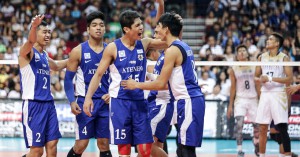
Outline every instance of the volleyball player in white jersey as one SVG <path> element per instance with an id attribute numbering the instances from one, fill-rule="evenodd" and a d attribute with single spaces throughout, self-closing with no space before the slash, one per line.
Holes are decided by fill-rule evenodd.
<path id="1" fill-rule="evenodd" d="M 23 129 L 26 147 L 30 149 L 29 153 L 23 156 L 32 157 L 42 157 L 45 146 L 47 157 L 56 157 L 57 153 L 57 146 L 58 140 L 61 136 L 58 126 L 58 121 L 53 99 L 50 89 L 50 69 L 57 71 L 66 67 L 67 60 L 57 61 L 56 62 L 49 58 L 45 49 L 49 42 L 50 42 L 51 32 L 50 28 L 47 23 L 43 21 L 44 15 L 37 15 L 32 20 L 28 39 L 20 49 L 20 54 L 18 60 L 20 71 L 20 76 L 22 96 L 23 101 L 22 110 L 22 119 Z"/>
<path id="2" fill-rule="evenodd" d="M 236 120 L 236 130 L 237 132 L 236 137 L 238 152 L 238 157 L 243 157 L 244 153 L 242 150 L 243 134 L 242 134 L 245 116 L 247 115 L 248 121 L 252 122 L 253 126 L 253 142 L 255 149 L 255 153 L 258 157 L 258 133 L 259 129 L 257 124 L 255 122 L 256 115 L 258 103 L 258 96 L 257 91 L 259 88 L 259 84 L 254 82 L 255 66 L 233 66 L 229 73 L 231 82 L 230 99 L 228 108 L 227 113 L 227 118 L 230 118 L 233 112 Z M 237 53 L 236 57 L 238 61 L 249 61 L 249 54 L 246 45 L 240 45 L 236 47 Z"/>
<path id="3" fill-rule="evenodd" d="M 291 67 L 287 66 L 257 66 L 255 74 L 255 80 L 261 83 L 261 92 L 257 114 L 256 121 L 259 125 L 260 130 L 259 139 L 259 147 L 260 157 L 264 157 L 265 156 L 267 137 L 268 127 L 272 119 L 274 120 L 274 123 L 280 133 L 282 140 L 282 142 L 286 157 L 291 157 L 291 145 L 289 135 L 287 131 L 288 129 L 288 99 L 287 94 L 285 90 L 286 84 L 289 85 L 292 81 L 292 71 Z M 264 62 L 282 62 L 289 61 L 289 57 L 284 54 L 284 53 L 279 51 L 279 49 L 282 45 L 283 39 L 281 35 L 277 33 L 272 33 L 268 38 L 266 42 L 266 47 L 268 51 L 262 54 L 258 59 L 259 61 Z"/>
<path id="4" fill-rule="evenodd" d="M 167 47 L 166 43 L 159 40 L 155 40 L 150 38 L 143 38 L 142 40 L 143 26 L 142 21 L 139 14 L 135 11 L 125 10 L 127 11 L 122 12 L 119 19 L 122 29 L 124 35 L 120 38 L 109 44 L 105 49 L 103 53 L 103 57 L 100 62 L 99 66 L 90 83 L 86 96 L 84 104 L 84 112 L 91 117 L 91 111 L 93 108 L 92 96 L 96 90 L 99 83 L 103 75 L 109 66 L 111 81 L 109 92 L 111 98 L 110 105 L 110 133 L 111 137 L 110 140 L 111 144 L 118 144 L 119 156 L 130 156 L 131 150 L 131 145 L 137 145 L 139 156 L 148 157 L 150 156 L 153 140 L 148 113 L 147 106 L 144 100 L 144 94 L 142 90 L 129 91 L 120 86 L 121 80 L 131 78 L 135 79 L 135 80 L 144 82 L 146 73 L 146 58 L 145 51 L 152 48 L 159 49 L 163 49 Z M 163 0 L 158 0 L 159 8 L 163 7 Z"/>
<path id="5" fill-rule="evenodd" d="M 183 23 L 181 17 L 173 13 L 166 13 L 161 16 L 155 29 L 157 33 L 157 37 L 163 41 L 166 41 L 169 46 L 165 51 L 164 64 L 160 74 L 155 81 L 149 82 L 137 82 L 131 79 L 122 81 L 121 83 L 124 88 L 134 90 L 134 89 L 155 90 L 164 90 L 168 88 L 167 86 L 168 82 L 177 103 L 177 108 L 178 114 L 177 118 L 179 129 L 179 149 L 177 149 L 177 157 L 196 157 L 195 147 L 200 147 L 202 143 L 203 128 L 205 108 L 204 96 L 203 95 L 197 81 L 197 76 L 195 68 L 193 52 L 187 44 L 179 40 L 179 36 L 182 29 Z"/>
<path id="6" fill-rule="evenodd" d="M 109 83 L 109 71 L 106 71 L 95 93 L 92 98 L 95 105 L 94 111 L 92 113 L 92 117 L 87 116 L 85 113 L 81 112 L 88 86 L 94 74 L 103 55 L 103 52 L 107 44 L 103 42 L 103 36 L 105 31 L 104 14 L 99 11 L 94 11 L 88 15 L 86 19 L 87 23 L 87 31 L 89 35 L 89 39 L 76 47 L 71 51 L 68 63 L 64 82 L 66 95 L 70 103 L 72 113 L 76 116 L 76 122 L 75 126 L 76 138 L 75 145 L 70 150 L 67 157 L 80 157 L 88 145 L 90 138 L 97 138 L 97 145 L 100 151 L 100 157 L 112 157 L 109 146 L 109 139 L 110 135 L 109 130 L 109 97 L 108 93 Z M 73 79 L 76 74 L 75 91 L 75 96 L 74 93 Z"/>

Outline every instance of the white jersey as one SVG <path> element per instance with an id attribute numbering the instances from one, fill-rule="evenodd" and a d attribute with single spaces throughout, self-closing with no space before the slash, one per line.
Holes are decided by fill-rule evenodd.
<path id="1" fill-rule="evenodd" d="M 280 77 L 278 78 L 286 77 L 285 73 L 284 72 L 284 66 L 261 66 L 262 71 L 262 75 L 267 75 L 273 77 Z M 278 91 L 276 92 L 284 91 L 285 86 L 286 85 L 281 83 L 275 82 L 267 82 L 263 84 L 262 83 L 261 91 Z M 287 54 L 285 54 L 281 52 L 276 55 L 277 56 L 271 57 L 268 52 L 261 54 L 261 62 L 283 62 L 286 55 Z"/>
<path id="2" fill-rule="evenodd" d="M 254 77 L 255 73 L 255 66 L 233 66 L 232 68 L 234 72 L 234 74 L 236 78 L 236 95 L 237 97 L 248 98 L 253 98 L 257 97 L 257 93 L 255 87 Z"/>

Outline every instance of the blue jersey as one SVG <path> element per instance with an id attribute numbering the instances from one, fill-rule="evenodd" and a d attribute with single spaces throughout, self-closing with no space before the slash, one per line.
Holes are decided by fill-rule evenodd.
<path id="1" fill-rule="evenodd" d="M 97 70 L 100 61 L 103 55 L 104 50 L 107 45 L 106 43 L 103 44 L 104 48 L 102 52 L 96 52 L 90 48 L 88 41 L 81 43 L 81 59 L 76 75 L 76 84 L 75 82 L 76 88 L 76 96 L 80 96 L 85 97 L 86 94 L 91 80 Z M 92 98 L 101 98 L 103 95 L 108 93 L 109 83 L 109 70 L 106 70 L 97 89 L 94 94 Z"/>
<path id="2" fill-rule="evenodd" d="M 185 43 L 179 40 L 175 40 L 171 45 L 175 46 L 179 48 L 182 54 L 183 58 L 183 62 L 181 66 L 174 67 L 169 82 L 173 94 L 176 100 L 183 99 L 187 99 L 200 96 L 204 96 L 198 84 L 198 80 L 196 71 L 195 70 L 195 65 L 193 52 L 189 46 Z"/>
<path id="3" fill-rule="evenodd" d="M 33 56 L 29 64 L 24 67 L 20 68 L 20 77 L 21 87 L 22 99 L 25 100 L 34 100 L 45 101 L 49 101 L 53 100 L 53 97 L 50 90 L 50 69 L 48 61 L 48 57 L 46 52 L 40 52 L 34 48 L 33 49 Z"/>
<path id="4" fill-rule="evenodd" d="M 165 101 L 170 102 L 170 100 L 174 100 L 174 98 L 170 89 L 169 87 L 169 90 L 161 90 L 159 91 L 155 90 L 151 90 L 148 97 L 148 101 L 156 100 L 159 101 Z M 163 51 L 158 59 L 153 71 L 153 74 L 158 75 L 160 75 L 162 68 L 164 64 L 164 58 L 165 56 Z"/>
<path id="5" fill-rule="evenodd" d="M 136 44 L 134 49 L 133 50 L 129 50 L 128 48 L 124 46 L 120 39 L 118 39 L 113 42 L 116 44 L 117 50 L 117 55 L 116 59 L 113 64 L 110 65 L 110 72 L 112 81 L 109 88 L 110 97 L 122 99 L 139 100 L 144 100 L 144 94 L 143 90 L 139 89 L 131 90 L 124 90 L 122 86 L 120 86 L 121 79 L 122 80 L 126 80 L 130 78 L 138 82 L 143 82 L 145 81 L 146 73 L 146 58 L 143 46 L 141 41 L 140 40 L 136 41 Z"/>

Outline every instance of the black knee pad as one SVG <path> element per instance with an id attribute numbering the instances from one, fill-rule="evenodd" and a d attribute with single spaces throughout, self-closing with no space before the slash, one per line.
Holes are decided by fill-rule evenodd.
<path id="1" fill-rule="evenodd" d="M 197 149 L 193 146 L 188 146 L 182 145 L 182 151 L 183 157 L 196 157 L 196 150 L 194 149 Z"/>
<path id="2" fill-rule="evenodd" d="M 275 141 L 279 144 L 283 143 L 281 141 L 281 137 L 279 133 L 270 133 L 270 138 Z"/>
<path id="3" fill-rule="evenodd" d="M 281 139 L 283 146 L 285 152 L 291 152 L 291 145 L 289 135 L 287 130 L 288 128 L 288 124 L 286 123 L 279 123 L 281 124 L 277 124 L 277 126 L 279 130 L 281 138 Z"/>

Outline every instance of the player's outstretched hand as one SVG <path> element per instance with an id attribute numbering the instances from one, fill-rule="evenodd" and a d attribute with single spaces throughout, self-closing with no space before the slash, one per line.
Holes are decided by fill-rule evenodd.
<path id="1" fill-rule="evenodd" d="M 92 99 L 90 98 L 85 98 L 85 103 L 84 101 L 83 109 L 84 113 L 90 117 L 92 116 L 91 112 L 93 112 L 94 105 Z"/>
<path id="2" fill-rule="evenodd" d="M 31 26 L 33 27 L 36 27 L 41 24 L 42 21 L 44 17 L 44 15 L 37 15 L 34 17 L 33 18 L 31 22 Z"/>
<path id="3" fill-rule="evenodd" d="M 75 115 L 76 115 L 80 114 L 82 110 L 81 109 L 77 103 L 76 102 L 72 102 L 71 105 L 71 112 Z"/>
<path id="4" fill-rule="evenodd" d="M 130 78 L 131 79 L 126 80 L 122 80 L 121 82 L 121 86 L 125 87 L 123 88 L 125 89 L 132 90 L 136 89 L 136 86 L 137 82 Z"/>
<path id="5" fill-rule="evenodd" d="M 289 95 L 293 95 L 294 93 L 298 91 L 300 86 L 294 85 L 292 86 L 286 87 L 286 91 Z"/>
<path id="6" fill-rule="evenodd" d="M 109 104 L 110 102 L 110 98 L 109 94 L 105 94 L 101 97 L 102 99 L 103 100 L 104 100 L 106 104 Z"/>

